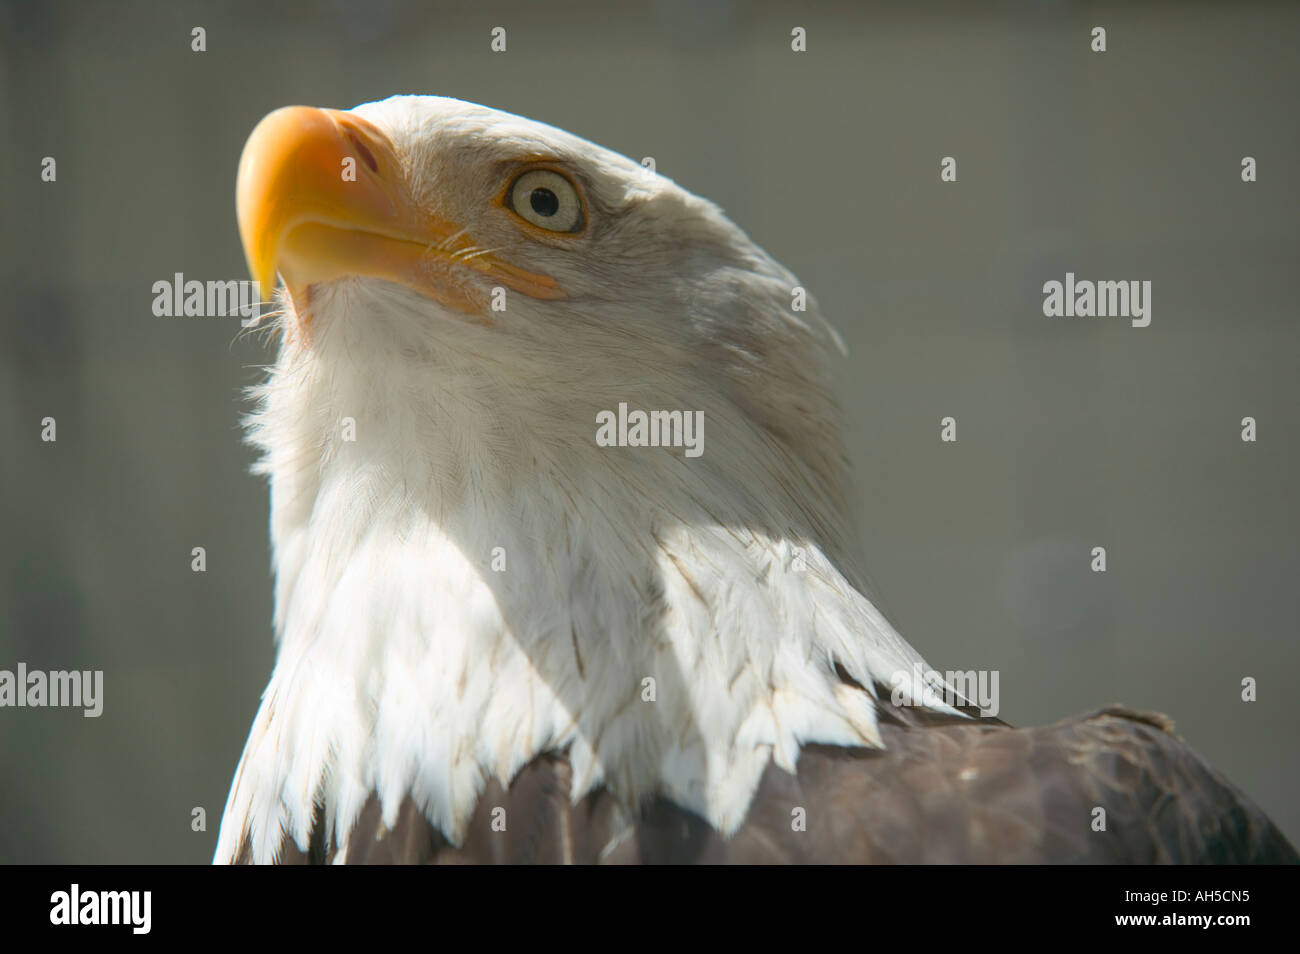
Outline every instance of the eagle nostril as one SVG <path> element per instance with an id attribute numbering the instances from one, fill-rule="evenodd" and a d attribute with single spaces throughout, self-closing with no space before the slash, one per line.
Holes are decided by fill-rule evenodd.
<path id="1" fill-rule="evenodd" d="M 350 131 L 347 134 L 349 140 L 360 155 L 361 159 L 368 167 L 373 172 L 377 173 L 378 169 L 377 161 L 372 153 L 361 139 L 354 133 Z"/>

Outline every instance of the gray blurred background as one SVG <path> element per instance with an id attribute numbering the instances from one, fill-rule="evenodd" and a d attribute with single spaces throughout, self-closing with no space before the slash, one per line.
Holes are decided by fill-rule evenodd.
<path id="1" fill-rule="evenodd" d="M 882 609 L 938 669 L 1000 669 L 1003 718 L 1040 724 L 1114 701 L 1170 713 L 1186 739 L 1249 794 L 1300 844 L 1298 482 L 1297 177 L 1300 8 L 1295 5 L 1013 3 L 900 5 L 671 2 L 547 4 L 372 0 L 366 3 L 0 3 L 0 203 L 0 448 L 0 669 L 104 669 L 105 713 L 96 721 L 75 710 L 0 709 L 0 862 L 207 862 L 228 785 L 273 659 L 266 492 L 240 439 L 241 389 L 258 380 L 272 346 L 231 319 L 154 318 L 151 285 L 178 272 L 197 280 L 246 278 L 234 223 L 233 180 L 243 139 L 266 111 L 292 102 L 343 108 L 403 91 L 454 95 L 546 121 L 639 159 L 719 204 L 814 292 L 852 351 L 835 369 L 856 476 L 861 529 Z M 1152 280 L 1153 324 L 1043 318 L 1041 284 L 1070 270 L 1082 278 Z M 939 419 L 957 417 L 958 443 L 939 442 Z M 958 182 L 939 183 L 941 157 L 958 158 Z M 1089 30 L 1107 27 L 1108 53 L 1090 52 Z M 1109 572 L 1091 573 L 1089 551 L 1107 547 Z M 489 52 L 491 27 L 507 28 L 507 53 Z M 1258 443 L 1240 441 L 1241 417 L 1258 419 Z M 207 547 L 207 573 L 190 572 L 191 547 Z M 808 53 L 789 51 L 794 25 L 808 29 Z M 57 183 L 39 181 L 41 157 L 57 158 Z M 39 441 L 44 416 L 58 419 L 58 443 Z M 1258 159 L 1258 183 L 1240 181 L 1244 155 Z M 1259 702 L 1239 700 L 1245 676 L 1258 679 Z M 190 52 L 192 27 L 207 29 L 207 52 Z M 207 831 L 190 831 L 193 808 L 207 809 Z"/>

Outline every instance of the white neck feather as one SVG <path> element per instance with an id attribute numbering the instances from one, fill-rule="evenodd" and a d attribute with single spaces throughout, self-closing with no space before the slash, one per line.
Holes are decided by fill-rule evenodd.
<path id="1" fill-rule="evenodd" d="M 254 861 L 271 861 L 286 832 L 305 850 L 317 802 L 341 847 L 369 794 L 379 795 L 389 824 L 408 794 L 447 837 L 459 841 L 488 777 L 506 784 L 521 767 L 545 750 L 568 750 L 576 798 L 603 785 L 630 804 L 662 793 L 729 834 L 741 823 L 768 759 L 793 772 L 801 743 L 878 746 L 874 698 L 836 676 L 837 665 L 867 688 L 921 661 L 861 592 L 839 536 L 847 522 L 829 491 L 723 393 L 670 378 L 636 386 L 594 358 L 560 407 L 539 402 L 547 387 L 519 351 L 503 357 L 461 330 L 441 341 L 375 333 L 374 323 L 414 321 L 414 305 L 399 293 L 386 298 L 343 285 L 319 305 L 310 348 L 287 340 L 251 423 L 271 485 L 279 655 L 226 806 L 217 859 L 231 860 L 247 832 Z M 633 407 L 703 410 L 706 430 L 704 456 L 688 460 L 678 448 L 597 448 L 595 413 L 612 393 Z M 343 440 L 344 417 L 355 419 L 355 441 Z"/>

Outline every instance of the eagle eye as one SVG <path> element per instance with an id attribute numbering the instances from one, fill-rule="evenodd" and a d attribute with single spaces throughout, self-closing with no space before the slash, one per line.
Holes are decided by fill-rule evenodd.
<path id="1" fill-rule="evenodd" d="M 583 205 L 577 189 L 567 177 L 551 169 L 534 169 L 520 173 L 508 190 L 509 206 L 514 213 L 532 225 L 551 232 L 564 233 L 579 233 L 584 225 Z"/>

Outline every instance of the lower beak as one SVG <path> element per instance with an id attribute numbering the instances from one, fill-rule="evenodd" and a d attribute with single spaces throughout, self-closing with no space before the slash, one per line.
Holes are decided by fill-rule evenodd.
<path id="1" fill-rule="evenodd" d="M 310 284 L 363 275 L 395 282 L 465 314 L 481 312 L 486 295 L 482 285 L 501 284 L 535 298 L 564 298 L 553 278 L 520 270 L 485 253 L 457 258 L 455 254 L 476 245 L 464 229 L 421 208 L 407 188 L 399 160 L 389 138 L 373 124 L 350 112 L 289 106 L 272 112 L 254 128 L 241 157 L 237 181 L 237 211 L 241 237 L 250 272 L 265 296 L 274 285 L 277 270 L 282 276 L 298 310 L 303 312 Z M 474 272 L 489 278 L 486 283 L 471 280 Z"/>

